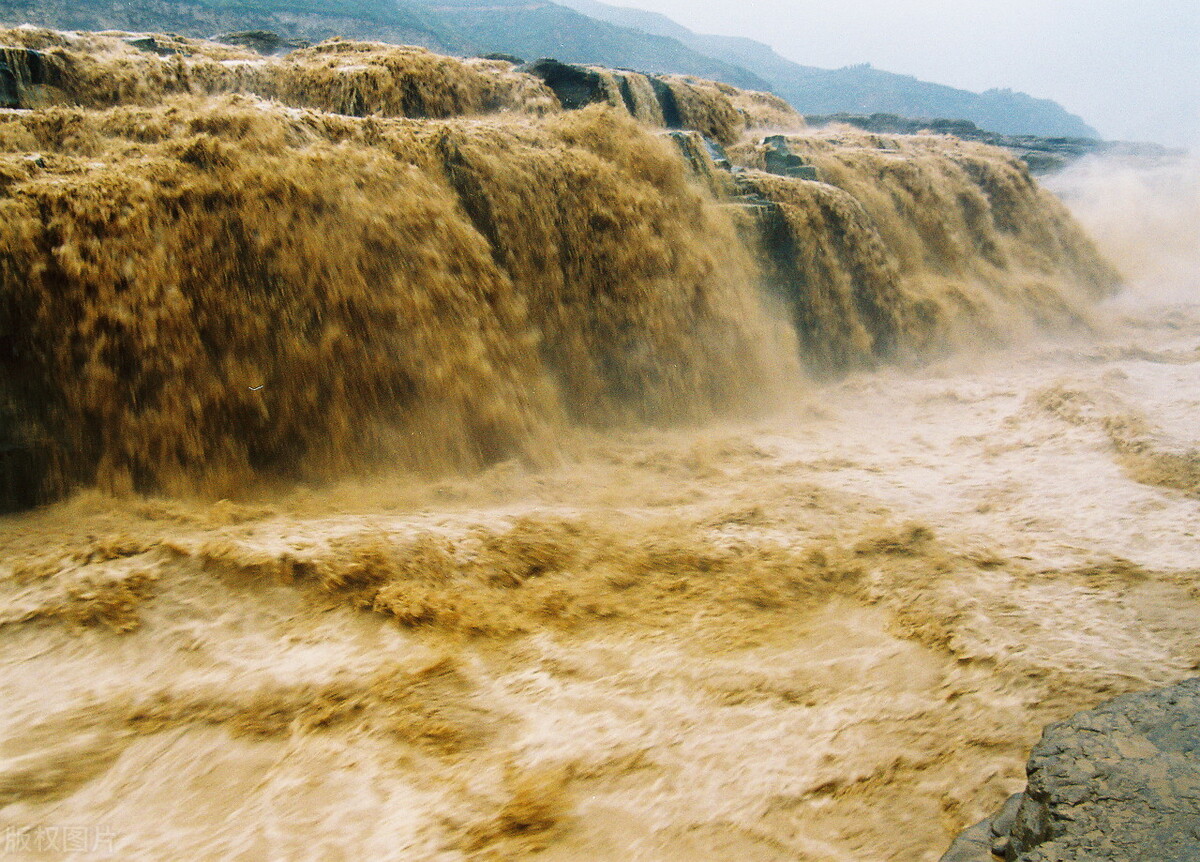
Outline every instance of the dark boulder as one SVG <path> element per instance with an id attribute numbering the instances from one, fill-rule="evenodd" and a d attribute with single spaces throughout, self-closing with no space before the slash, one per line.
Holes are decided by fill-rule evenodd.
<path id="1" fill-rule="evenodd" d="M 1027 764 L 1028 786 L 999 814 L 963 833 L 942 859 L 946 862 L 1123 862 L 1136 859 L 1158 862 L 1195 862 L 1200 859 L 1200 681 L 1200 677 L 1166 688 L 1120 697 L 1047 728 Z"/>

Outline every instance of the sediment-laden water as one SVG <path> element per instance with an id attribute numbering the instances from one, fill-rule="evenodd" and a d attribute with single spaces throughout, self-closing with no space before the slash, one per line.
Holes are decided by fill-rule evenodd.
<path id="1" fill-rule="evenodd" d="M 0 319 L 14 340 L 4 360 L 4 406 L 16 440 L 43 459 L 38 492 L 58 501 L 0 519 L 0 823 L 13 854 L 64 857 L 66 831 L 98 858 L 937 859 L 954 835 L 1022 787 L 1024 758 L 1043 725 L 1115 694 L 1193 676 L 1200 663 L 1198 380 L 1200 353 L 1193 166 L 1082 165 L 1054 182 L 1069 211 L 1001 152 L 944 140 L 788 130 L 788 143 L 824 181 L 769 175 L 745 96 L 678 80 L 730 130 L 741 179 L 702 177 L 658 131 L 649 81 L 612 76 L 610 104 L 564 113 L 547 90 L 505 65 L 350 45 L 268 62 L 204 45 L 161 60 L 96 37 L 55 48 L 44 33 L 32 47 L 67 58 L 36 110 L 0 113 Z M 167 85 L 142 70 L 119 100 L 76 84 L 153 61 Z M 1145 227 L 1161 211 L 1184 213 L 1156 231 Z"/>

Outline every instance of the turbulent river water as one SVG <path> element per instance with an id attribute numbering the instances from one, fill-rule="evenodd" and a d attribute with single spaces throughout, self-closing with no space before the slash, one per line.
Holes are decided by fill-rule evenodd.
<path id="1" fill-rule="evenodd" d="M 952 836 L 1023 786 L 1023 760 L 1043 725 L 1113 695 L 1194 675 L 1200 661 L 1200 467 L 1200 309 L 1196 302 L 1194 222 L 1184 216 L 1146 234 L 1141 224 L 1165 207 L 1152 172 L 1097 165 L 1058 179 L 1059 190 L 1131 273 L 1128 292 L 1097 310 L 1093 330 L 807 388 L 761 418 L 683 430 L 572 433 L 556 466 L 504 461 L 471 478 L 418 482 L 401 474 L 212 504 L 90 493 L 0 522 L 4 675 L 0 684 L 0 830 L 16 856 L 253 859 L 687 859 L 936 860 Z M 1166 191 L 1194 195 L 1194 177 L 1166 179 Z"/>
<path id="2" fill-rule="evenodd" d="M 542 82 L 500 61 L 456 61 L 413 49 L 334 42 L 272 60 L 173 36 L 163 57 L 116 39 L 20 29 L 3 32 L 5 66 L 29 106 L 0 113 L 0 327 L 12 338 L 0 360 L 0 429 L 42 460 L 26 491 L 57 500 L 0 520 L 0 854 L 21 858 L 412 860 L 937 860 L 954 836 L 1023 786 L 1025 757 L 1044 725 L 1112 696 L 1193 676 L 1200 665 L 1200 236 L 1196 164 L 1081 163 L 1048 183 L 1125 277 L 1124 290 L 1073 219 L 1006 153 L 942 138 L 810 132 L 778 100 L 694 81 L 595 71 L 608 105 L 565 112 Z M 728 143 L 740 186 L 704 154 L 697 131 Z M 781 147 L 805 168 L 795 177 L 765 172 Z M 662 138 L 667 112 L 693 131 Z M 789 122 L 792 136 L 772 143 L 761 132 Z"/>

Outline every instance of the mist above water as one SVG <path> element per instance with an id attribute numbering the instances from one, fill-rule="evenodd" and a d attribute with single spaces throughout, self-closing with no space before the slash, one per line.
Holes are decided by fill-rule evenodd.
<path id="1" fill-rule="evenodd" d="M 1049 187 L 1057 193 L 1126 277 L 1128 302 L 1161 301 L 1194 302 L 1200 295 L 1200 158 L 1190 156 L 1156 162 L 1091 157 L 1082 160 L 1046 180 Z"/>
<path id="2" fill-rule="evenodd" d="M 334 41 L 269 61 L 213 44 L 179 39 L 169 62 L 112 38 L 19 30 L 5 37 L 43 51 L 35 72 L 26 52 L 11 50 L 33 111 L 0 117 L 5 172 L 3 242 L 12 365 L 2 396 L 44 463 L 43 496 L 81 487 L 226 495 L 265 479 L 330 479 L 383 462 L 429 471 L 477 468 L 509 457 L 546 459 L 563 428 L 696 421 L 767 406 L 801 383 L 797 359 L 821 376 L 946 351 L 982 338 L 996 344 L 1038 325 L 1080 325 L 1093 301 L 1114 290 L 1117 278 L 1062 207 L 1001 151 L 936 138 L 903 140 L 843 131 L 787 139 L 829 183 L 766 174 L 760 126 L 801 120 L 774 99 L 700 81 L 605 72 L 602 104 L 564 113 L 541 81 L 500 61 L 461 61 L 414 49 Z M 702 153 L 689 162 L 654 129 L 666 115 L 724 142 L 746 169 L 741 190 Z M 781 322 L 763 291 L 787 309 Z"/>
<path id="3" fill-rule="evenodd" d="M 1024 783 L 1024 758 L 1043 725 L 1113 695 L 1196 673 L 1200 499 L 1196 388 L 1200 319 L 1193 305 L 1114 315 L 1097 305 L 1117 287 L 1106 251 L 1134 285 L 1125 295 L 1189 298 L 1187 224 L 1196 190 L 1164 167 L 1082 165 L 1054 182 L 1074 217 L 1003 152 L 944 139 L 789 131 L 788 142 L 828 183 L 768 174 L 756 118 L 779 123 L 778 105 L 684 81 L 694 118 L 737 137 L 745 187 L 661 137 L 644 82 L 628 82 L 635 120 L 613 75 L 607 104 L 563 113 L 538 83 L 508 69 L 377 47 L 316 50 L 271 73 L 277 102 L 226 92 L 254 59 L 199 45 L 169 62 L 90 36 L 70 45 L 83 78 L 75 103 L 0 116 L 0 316 L 22 351 L 4 366 L 7 406 L 62 448 L 51 470 L 68 499 L 0 521 L 0 827 L 33 840 L 64 824 L 94 828 L 121 858 L 929 860 Z M 398 117 L 416 103 L 392 98 L 396 80 L 423 80 L 421 111 L 471 112 L 435 120 Z M 70 103 L 69 79 L 38 97 Z"/>

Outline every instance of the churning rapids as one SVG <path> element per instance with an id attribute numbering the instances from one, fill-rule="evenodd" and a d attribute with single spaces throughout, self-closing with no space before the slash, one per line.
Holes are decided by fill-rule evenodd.
<path id="1" fill-rule="evenodd" d="M 0 268 L 6 492 L 46 502 L 0 519 L 0 838 L 14 857 L 159 859 L 936 860 L 955 836 L 1024 785 L 1023 764 L 1043 725 L 1115 695 L 1193 676 L 1200 665 L 1200 196 L 1195 165 L 1080 164 L 1041 187 L 1003 152 L 945 138 L 812 130 L 773 98 L 700 82 L 593 70 L 601 103 L 568 112 L 540 80 L 500 61 L 459 61 L 387 46 L 332 43 L 270 59 L 178 38 L 163 58 L 111 37 L 0 30 L 25 103 L 0 114 Z M 726 146 L 736 174 L 719 168 L 699 134 Z M 768 172 L 782 145 L 804 172 Z"/>

